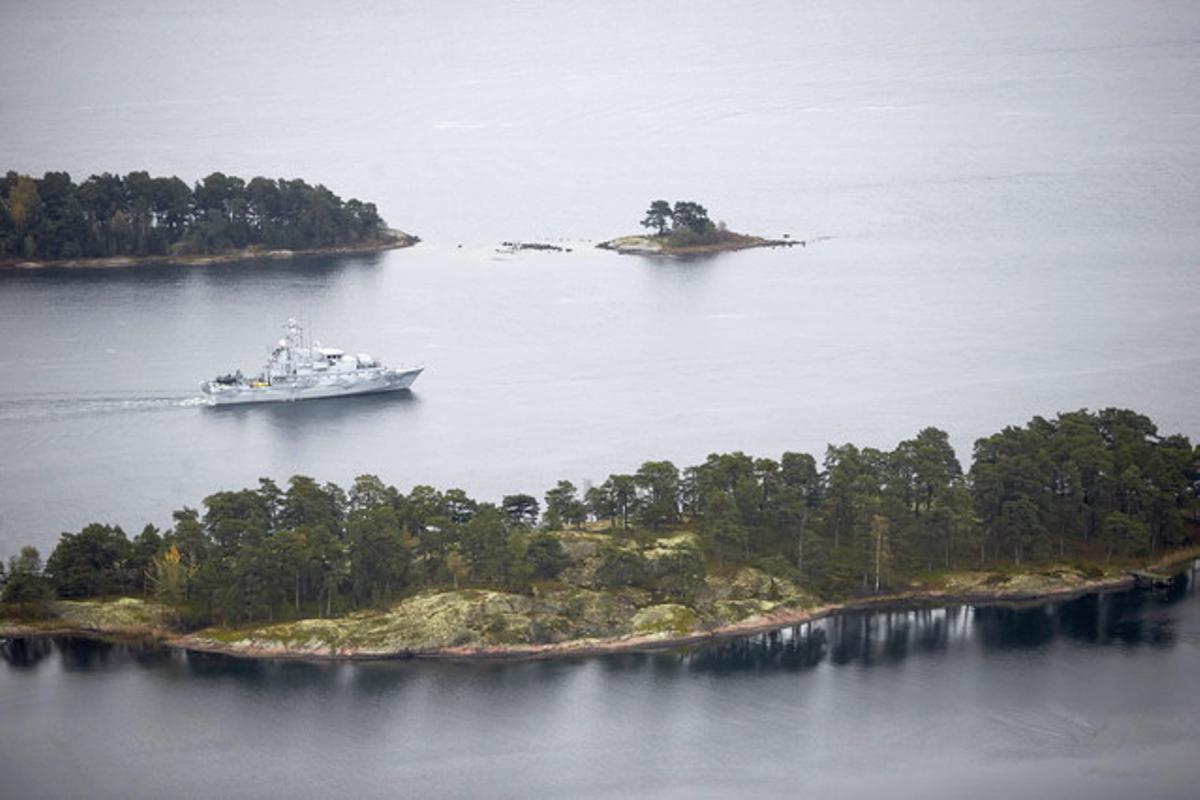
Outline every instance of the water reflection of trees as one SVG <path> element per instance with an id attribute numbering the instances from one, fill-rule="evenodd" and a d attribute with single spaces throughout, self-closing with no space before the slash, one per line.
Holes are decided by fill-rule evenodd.
<path id="1" fill-rule="evenodd" d="M 13 667 L 24 668 L 35 667 L 52 655 L 56 655 L 65 671 L 86 671 L 124 662 L 128 662 L 144 668 L 156 668 L 177 657 L 175 651 L 154 641 L 127 644 L 82 637 L 56 636 L 33 636 L 0 640 L 0 660 Z"/>
<path id="2" fill-rule="evenodd" d="M 1096 646 L 1170 646 L 1176 639 L 1172 618 L 1160 612 L 1190 595 L 1193 584 L 1193 575 L 1186 573 L 1174 578 L 1168 586 L 1151 591 L 1139 590 L 1088 595 L 1063 602 L 1022 607 L 982 607 L 975 610 L 973 621 L 984 647 L 1000 649 L 1037 648 L 1059 638 Z"/>
<path id="3" fill-rule="evenodd" d="M 770 669 L 807 669 L 826 661 L 836 666 L 856 664 L 866 666 L 898 664 L 912 654 L 943 651 L 956 642 L 978 641 L 984 649 L 1011 650 L 1040 648 L 1059 638 L 1097 646 L 1169 646 L 1175 641 L 1174 620 L 1163 611 L 1194 592 L 1194 576 L 1184 575 L 1175 578 L 1168 587 L 1151 592 L 1142 590 L 1090 595 L 1067 601 L 1026 606 L 955 607 L 898 612 L 885 611 L 844 614 L 809 624 L 696 648 L 685 655 L 686 664 L 694 670 L 724 672 Z"/>
<path id="4" fill-rule="evenodd" d="M 724 671 L 773 668 L 802 670 L 813 667 L 827 660 L 836 665 L 859 663 L 865 665 L 898 663 L 914 651 L 930 652 L 945 649 L 949 641 L 949 632 L 963 612 L 960 608 L 844 614 L 813 623 L 738 639 L 697 649 L 688 658 L 694 669 Z"/>
<path id="5" fill-rule="evenodd" d="M 36 666 L 53 653 L 53 647 L 50 639 L 43 637 L 27 637 L 23 638 L 0 639 L 0 659 L 12 667 L 28 669 Z"/>
<path id="6" fill-rule="evenodd" d="M 769 669 L 806 669 L 823 661 L 829 650 L 828 635 L 824 626 L 818 623 L 729 640 L 723 644 L 701 647 L 689 653 L 686 660 L 693 669 L 718 672 Z"/>
<path id="7" fill-rule="evenodd" d="M 110 643 L 102 641 L 70 637 L 56 637 L 53 642 L 65 671 L 85 671 L 106 665 L 113 654 L 115 646 Z"/>

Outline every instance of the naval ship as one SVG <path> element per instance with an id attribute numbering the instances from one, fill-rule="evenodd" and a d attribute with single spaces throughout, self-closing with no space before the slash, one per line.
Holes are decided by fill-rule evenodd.
<path id="1" fill-rule="evenodd" d="M 422 366 L 396 369 L 388 368 L 367 354 L 350 355 L 339 349 L 320 346 L 317 341 L 305 346 L 302 329 L 295 319 L 288 319 L 286 326 L 286 337 L 281 339 L 271 353 L 263 371 L 254 378 L 246 378 L 240 371 L 203 382 L 200 387 L 213 405 L 302 400 L 402 390 L 410 387 L 423 370 Z"/>

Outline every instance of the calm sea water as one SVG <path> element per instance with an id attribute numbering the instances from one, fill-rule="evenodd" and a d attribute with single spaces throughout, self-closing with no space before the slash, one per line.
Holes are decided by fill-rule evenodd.
<path id="1" fill-rule="evenodd" d="M 1193 681 L 1200 666 L 1200 598 L 1186 577 L 1167 593 L 1118 593 L 1023 609 L 958 607 L 917 612 L 860 614 L 687 652 L 525 663 L 415 663 L 328 664 L 249 661 L 73 640 L 18 640 L 0 646 L 0 760 L 6 797 L 396 797 L 973 797 L 1194 798 L 1200 705 Z"/>
<path id="2" fill-rule="evenodd" d="M 516 490 L 539 493 L 562 477 L 581 484 L 659 457 L 695 464 L 711 451 L 738 449 L 765 455 L 847 441 L 889 449 L 927 424 L 947 428 L 965 461 L 975 437 L 1058 410 L 1119 405 L 1148 412 L 1168 431 L 1200 435 L 1199 315 L 1200 15 L 1193 3 L 733 4 L 698 0 L 683 6 L 564 3 L 415 4 L 211 3 L 179 10 L 156 3 L 0 3 L 6 39 L 0 51 L 0 166 L 32 172 L 146 169 L 193 179 L 217 168 L 235 174 L 298 175 L 377 202 L 390 222 L 425 236 L 425 245 L 376 257 L 210 268 L 0 274 L 0 555 L 30 541 L 48 551 L 60 532 L 99 519 L 134 530 L 214 491 L 301 472 L 340 482 L 370 471 L 397 485 L 459 486 L 488 500 Z M 199 381 L 233 369 L 256 370 L 293 314 L 326 343 L 428 367 L 411 396 L 216 411 L 196 406 Z M 829 239 L 805 248 L 666 264 L 592 250 L 594 240 L 633 230 L 648 199 L 695 197 L 738 230 Z M 573 253 L 498 255 L 499 240 L 542 238 L 571 245 Z"/>
<path id="3" fill-rule="evenodd" d="M 484 499 L 630 470 L 651 457 L 692 464 L 718 449 L 769 455 L 847 441 L 888 448 L 931 423 L 947 429 L 965 462 L 975 437 L 1063 409 L 1124 405 L 1149 413 L 1166 431 L 1200 435 L 1200 246 L 1200 15 L 1194 2 L 530 3 L 93 3 L 0 1 L 0 169 L 129 172 L 298 176 L 377 203 L 390 223 L 423 236 L 420 247 L 371 257 L 218 267 L 0 273 L 0 557 L 29 542 L 49 551 L 60 532 L 99 519 L 134 530 L 214 491 L 301 472 L 341 482 L 370 471 L 397 485 L 459 486 Z M 1020 613 L 962 610 L 921 616 L 849 618 L 816 640 L 801 631 L 694 654 L 513 665 L 392 664 L 364 666 L 253 664 L 77 643 L 12 644 L 0 676 L 0 779 L 30 795 L 277 794 L 536 794 L 622 796 L 631 794 L 1044 795 L 1188 795 L 1196 749 L 1197 604 L 1192 594 L 1170 605 L 1139 594 Z M 300 316 L 323 342 L 428 367 L 411 395 L 220 410 L 197 406 L 198 382 L 234 368 L 256 369 L 288 316 Z M 654 197 L 699 200 L 736 230 L 826 239 L 808 247 L 665 264 L 593 250 L 595 241 L 632 230 Z M 561 241 L 571 253 L 497 254 L 503 239 Z"/>

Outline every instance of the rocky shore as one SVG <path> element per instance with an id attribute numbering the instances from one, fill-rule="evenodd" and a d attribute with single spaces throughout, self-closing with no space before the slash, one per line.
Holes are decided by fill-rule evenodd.
<path id="1" fill-rule="evenodd" d="M 394 229 L 389 229 L 384 236 L 376 239 L 343 246 L 298 250 L 271 250 L 255 247 L 210 254 L 181 254 L 139 257 L 90 258 L 31 261 L 16 259 L 0 260 L 0 268 L 34 269 L 51 268 L 108 269 L 161 265 L 201 266 L 248 261 L 281 260 L 318 256 L 364 254 L 409 247 L 420 241 L 419 237 Z"/>
<path id="2" fill-rule="evenodd" d="M 161 641 L 169 646 L 253 658 L 366 660 L 408 658 L 539 658 L 668 649 L 810 623 L 839 613 L 875 609 L 906 609 L 955 604 L 998 604 L 1035 603 L 1092 593 L 1127 589 L 1177 570 L 1200 556 L 1200 547 L 1174 553 L 1140 570 L 1121 568 L 1087 573 L 1065 564 L 1019 573 L 968 571 L 941 574 L 933 581 L 890 593 L 822 602 L 788 582 L 748 567 L 723 576 L 710 576 L 691 602 L 661 602 L 642 589 L 597 590 L 565 585 L 536 588 L 532 595 L 482 589 L 463 589 L 423 593 L 383 610 L 365 611 L 333 619 L 312 619 L 235 629 L 211 628 L 180 636 L 169 629 L 170 610 L 153 602 L 134 598 L 54 602 L 49 619 L 24 622 L 0 620 L 0 637 L 64 635 Z"/>
<path id="3" fill-rule="evenodd" d="M 682 246 L 672 246 L 668 237 L 643 235 L 629 235 L 599 243 L 597 248 L 613 251 L 621 254 L 678 257 L 698 256 L 756 248 L 775 248 L 806 247 L 809 242 L 805 240 L 786 238 L 772 239 L 742 234 L 728 233 L 719 242 Z"/>
<path id="4" fill-rule="evenodd" d="M 631 620 L 631 632 L 615 636 L 574 638 L 558 642 L 495 642 L 485 634 L 477 637 L 461 628 L 460 634 L 470 637 L 469 643 L 456 644 L 451 641 L 406 642 L 407 646 L 383 646 L 346 634 L 334 620 L 323 626 L 299 623 L 212 638 L 208 631 L 168 640 L 170 644 L 197 651 L 258 658 L 372 660 L 406 658 L 443 659 L 526 659 L 672 649 L 809 623 L 841 613 L 874 609 L 901 609 L 958 604 L 995 604 L 1028 603 L 1131 588 L 1137 584 L 1132 575 L 1114 575 L 1090 580 L 1072 572 L 1064 572 L 1057 578 L 1045 580 L 1033 574 L 1008 586 L 988 587 L 986 574 L 967 579 L 961 590 L 918 590 L 851 599 L 839 602 L 791 606 L 785 604 L 711 627 L 671 628 L 671 621 L 689 618 L 687 607 L 663 605 L 646 608 Z M 377 633 L 382 633 L 387 624 L 375 619 Z M 647 619 L 653 623 L 642 633 L 640 622 Z M 661 621 L 667 621 L 667 630 L 655 629 Z"/>

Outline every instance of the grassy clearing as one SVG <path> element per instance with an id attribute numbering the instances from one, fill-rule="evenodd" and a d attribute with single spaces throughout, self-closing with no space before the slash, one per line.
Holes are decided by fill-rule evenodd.
<path id="1" fill-rule="evenodd" d="M 640 609 L 632 620 L 631 626 L 633 634 L 644 635 L 682 636 L 693 632 L 697 625 L 697 615 L 691 608 L 678 604 L 659 604 Z"/>

